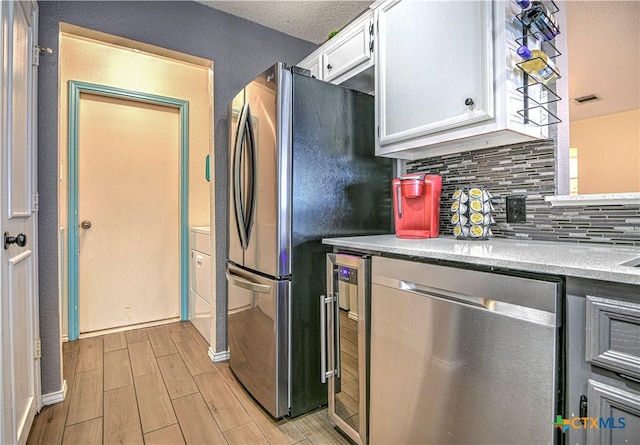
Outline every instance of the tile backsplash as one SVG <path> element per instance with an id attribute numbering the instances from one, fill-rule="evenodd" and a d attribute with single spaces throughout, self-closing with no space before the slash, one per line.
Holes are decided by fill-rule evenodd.
<path id="1" fill-rule="evenodd" d="M 450 221 L 451 196 L 457 187 L 468 185 L 483 185 L 492 193 L 495 210 L 494 217 L 496 223 L 490 227 L 496 237 L 553 241 L 563 241 L 640 246 L 640 205 L 590 205 L 582 207 L 552 207 L 544 200 L 545 196 L 554 196 L 556 187 L 555 176 L 555 144 L 552 140 L 465 152 L 406 162 L 405 167 L 406 172 L 426 172 L 443 176 L 440 234 L 452 234 L 453 227 Z M 527 223 L 510 224 L 506 222 L 506 197 L 512 195 L 526 195 Z"/>

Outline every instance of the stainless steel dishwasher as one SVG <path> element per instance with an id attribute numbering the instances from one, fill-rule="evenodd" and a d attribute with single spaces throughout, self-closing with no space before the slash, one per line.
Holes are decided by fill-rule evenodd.
<path id="1" fill-rule="evenodd" d="M 372 266 L 370 397 L 370 444 L 552 444 L 559 433 L 552 427 L 556 414 L 561 414 L 556 397 L 560 364 L 557 358 L 559 328 L 558 305 L 561 288 L 558 282 L 541 280 L 378 257 L 373 257 Z"/>

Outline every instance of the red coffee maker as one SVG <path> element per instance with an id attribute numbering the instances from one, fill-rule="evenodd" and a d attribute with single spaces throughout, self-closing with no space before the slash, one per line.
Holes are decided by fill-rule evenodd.
<path id="1" fill-rule="evenodd" d="M 440 202 L 442 183 L 442 177 L 438 175 L 431 175 L 424 173 L 415 173 L 402 176 L 393 180 L 393 193 L 396 237 L 401 238 L 431 238 L 438 237 L 439 231 Z"/>

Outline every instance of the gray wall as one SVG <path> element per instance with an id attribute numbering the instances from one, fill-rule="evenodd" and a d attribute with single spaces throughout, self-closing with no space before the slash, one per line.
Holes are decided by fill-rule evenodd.
<path id="1" fill-rule="evenodd" d="M 40 1 L 39 45 L 54 48 L 54 55 L 42 55 L 39 74 L 38 123 L 38 162 L 40 209 L 39 213 L 40 331 L 42 342 L 42 390 L 44 394 L 59 390 L 61 381 L 59 344 L 58 257 L 57 147 L 58 131 L 58 63 L 57 56 L 59 23 L 63 22 L 88 28 L 201 57 L 214 61 L 214 98 L 216 207 L 217 289 L 218 298 L 226 296 L 226 281 L 224 277 L 224 265 L 226 253 L 227 125 L 227 105 L 238 90 L 269 66 L 279 60 L 291 64 L 298 62 L 314 50 L 317 46 L 194 2 L 112 2 L 84 1 L 62 2 Z M 226 347 L 226 339 L 220 338 L 216 346 L 218 352 Z"/>

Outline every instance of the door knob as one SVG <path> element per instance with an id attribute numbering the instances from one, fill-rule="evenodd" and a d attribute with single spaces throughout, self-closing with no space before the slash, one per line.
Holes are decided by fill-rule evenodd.
<path id="1" fill-rule="evenodd" d="M 80 226 L 84 229 L 89 229 L 91 226 L 92 225 L 90 221 L 86 220 L 85 220 L 81 222 Z"/>
<path id="2" fill-rule="evenodd" d="M 4 235 L 4 249 L 8 249 L 9 245 L 14 243 L 18 245 L 20 247 L 24 247 L 26 244 L 27 239 L 25 234 L 21 233 L 14 237 L 10 236 L 9 232 L 5 232 Z"/>

